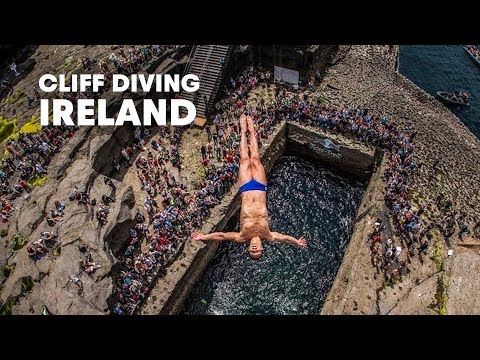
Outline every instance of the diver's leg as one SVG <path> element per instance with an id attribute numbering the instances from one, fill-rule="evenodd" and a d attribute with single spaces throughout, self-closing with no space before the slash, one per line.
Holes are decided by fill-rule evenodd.
<path id="1" fill-rule="evenodd" d="M 240 187 L 252 179 L 251 160 L 250 162 L 249 151 L 247 141 L 247 123 L 246 116 L 242 115 L 240 118 L 241 137 L 240 146 L 240 161 L 238 181 Z"/>
<path id="2" fill-rule="evenodd" d="M 247 118 L 248 129 L 250 134 L 250 155 L 251 153 L 250 159 L 252 170 L 252 177 L 257 181 L 267 186 L 267 179 L 266 175 L 265 170 L 261 162 L 259 154 L 258 142 L 257 141 L 252 118 L 249 115 Z"/>

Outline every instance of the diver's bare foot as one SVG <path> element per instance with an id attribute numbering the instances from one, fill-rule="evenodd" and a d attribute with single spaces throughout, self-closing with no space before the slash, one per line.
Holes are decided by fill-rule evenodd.
<path id="1" fill-rule="evenodd" d="M 200 233 L 196 232 L 195 232 L 193 233 L 192 234 L 192 239 L 197 240 L 203 240 L 203 237 L 204 235 Z"/>
<path id="2" fill-rule="evenodd" d="M 246 115 L 242 114 L 240 118 L 240 127 L 242 132 L 245 133 L 246 133 L 247 129 L 247 119 Z"/>

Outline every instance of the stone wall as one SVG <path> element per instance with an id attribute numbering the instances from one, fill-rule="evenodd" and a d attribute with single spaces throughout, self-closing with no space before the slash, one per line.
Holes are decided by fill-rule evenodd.
<path id="1" fill-rule="evenodd" d="M 384 183 L 381 178 L 382 168 L 386 160 L 380 150 L 378 156 L 382 163 L 372 175 L 362 200 L 357 210 L 353 232 L 346 250 L 340 267 L 320 313 L 326 315 L 336 315 L 345 313 L 348 300 L 350 300 L 348 295 L 355 290 L 355 278 L 361 268 L 368 274 L 368 278 L 364 280 L 373 282 L 376 275 L 373 267 L 369 267 L 370 263 L 364 261 L 370 257 L 370 250 L 364 243 L 372 229 L 372 218 L 380 211 L 384 208 Z M 367 286 L 363 289 L 357 289 L 364 297 L 355 299 L 358 303 L 362 303 L 364 298 L 377 299 L 376 290 L 375 286 Z M 372 314 L 377 313 L 376 303 L 371 300 L 368 314 Z"/>
<path id="2" fill-rule="evenodd" d="M 5 276 L 0 271 L 0 308 L 5 304 L 13 304 L 12 314 L 38 314 L 45 305 L 52 314 L 105 314 L 109 313 L 108 302 L 113 290 L 112 271 L 117 261 L 111 253 L 119 249 L 127 239 L 129 225 L 134 223 L 136 198 L 144 196 L 144 192 L 135 189 L 136 173 L 131 171 L 115 181 L 116 190 L 114 194 L 101 175 L 111 175 L 112 154 L 118 153 L 121 147 L 131 139 L 132 133 L 126 126 L 117 128 L 95 127 L 84 127 L 79 129 L 75 135 L 52 160 L 48 167 L 48 178 L 46 184 L 34 187 L 28 196 L 23 196 L 15 201 L 15 211 L 10 218 L 7 235 L 3 239 L 3 249 L 0 253 L 0 269 L 8 265 L 14 267 L 14 271 Z M 25 246 L 19 250 L 13 250 L 13 239 L 18 236 L 33 242 L 41 237 L 40 233 L 47 230 L 56 233 L 59 239 L 58 247 L 55 253 L 52 248 L 43 259 L 35 263 L 28 255 Z M 114 197 L 117 201 L 111 204 L 106 226 L 102 227 L 94 217 L 98 207 L 87 207 L 67 200 L 75 185 L 81 190 L 90 191 L 91 199 L 95 198 L 98 205 L 103 194 Z M 79 260 L 85 256 L 79 251 L 79 245 L 88 245 L 92 252 L 95 263 L 102 266 L 91 276 L 81 271 Z M 65 215 L 60 222 L 51 227 L 45 222 L 45 213 L 53 208 L 55 199 L 66 203 Z M 114 114 L 122 99 L 121 93 L 107 94 L 107 117 Z M 175 62 L 168 58 L 154 72 L 159 73 L 171 71 L 176 67 L 182 67 L 186 60 Z M 83 283 L 84 291 L 80 292 L 76 285 L 69 283 L 68 277 L 76 273 Z M 25 279 L 32 279 L 33 287 L 24 292 L 22 285 Z M 148 94 L 141 94 L 138 99 Z"/>
<path id="3" fill-rule="evenodd" d="M 373 155 L 372 151 L 352 147 L 341 142 L 331 137 L 308 128 L 294 123 L 288 123 L 288 149 L 298 154 L 310 157 L 349 175 L 352 175 L 362 180 L 367 180 L 370 176 L 373 164 Z"/>

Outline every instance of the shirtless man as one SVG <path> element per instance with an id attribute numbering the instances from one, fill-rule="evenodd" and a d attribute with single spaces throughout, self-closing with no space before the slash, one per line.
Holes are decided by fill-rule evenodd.
<path id="1" fill-rule="evenodd" d="M 227 240 L 242 243 L 250 241 L 248 250 L 251 257 L 256 260 L 260 259 L 263 251 L 262 240 L 283 242 L 304 247 L 306 247 L 306 240 L 302 237 L 298 239 L 288 235 L 270 231 L 268 223 L 268 213 L 266 205 L 267 178 L 264 168 L 260 161 L 258 145 L 255 134 L 253 121 L 251 117 L 242 115 L 240 119 L 241 132 L 240 155 L 240 163 L 238 180 L 240 185 L 240 191 L 242 199 L 240 222 L 240 232 L 217 232 L 209 234 L 202 234 L 195 231 L 192 235 L 193 240 L 214 241 Z M 247 141 L 247 127 L 250 134 L 250 157 Z"/>

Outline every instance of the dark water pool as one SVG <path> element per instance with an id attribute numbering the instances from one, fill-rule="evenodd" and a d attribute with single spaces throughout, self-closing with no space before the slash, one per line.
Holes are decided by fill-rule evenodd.
<path id="1" fill-rule="evenodd" d="M 271 229 L 298 237 L 304 235 L 308 242 L 308 248 L 304 249 L 286 244 L 272 243 L 264 243 L 264 255 L 260 261 L 251 261 L 245 244 L 223 243 L 185 304 L 183 314 L 318 314 L 330 289 L 342 259 L 351 234 L 355 213 L 364 191 L 364 187 L 361 183 L 347 179 L 311 161 L 293 156 L 284 156 L 276 164 L 269 176 L 268 205 Z M 238 230 L 238 216 L 227 225 L 228 230 Z"/>

